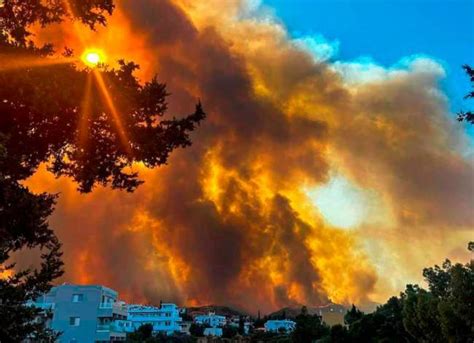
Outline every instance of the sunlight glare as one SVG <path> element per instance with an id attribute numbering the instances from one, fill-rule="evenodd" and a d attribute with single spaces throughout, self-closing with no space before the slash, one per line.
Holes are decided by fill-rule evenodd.
<path id="1" fill-rule="evenodd" d="M 97 67 L 99 64 L 104 63 L 105 59 L 104 54 L 99 50 L 87 50 L 82 54 L 82 59 L 83 63 L 92 68 Z"/>
<path id="2" fill-rule="evenodd" d="M 328 183 L 320 187 L 306 191 L 310 198 L 328 223 L 337 227 L 344 228 L 351 228 L 356 227 L 367 220 L 370 213 L 371 200 L 371 196 L 362 189 L 353 184 L 345 178 L 340 176 L 336 176 L 331 178 Z"/>

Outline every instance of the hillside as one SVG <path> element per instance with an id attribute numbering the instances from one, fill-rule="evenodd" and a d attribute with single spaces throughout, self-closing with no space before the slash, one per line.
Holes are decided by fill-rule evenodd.
<path id="1" fill-rule="evenodd" d="M 307 307 L 308 313 L 312 315 L 315 314 L 322 315 L 323 321 L 330 325 L 340 324 L 344 324 L 344 316 L 347 310 L 344 306 L 336 304 L 329 304 L 325 306 L 315 307 Z M 268 315 L 271 318 L 283 318 L 294 319 L 297 315 L 301 313 L 301 307 L 286 307 L 279 310 Z"/>
<path id="2" fill-rule="evenodd" d="M 206 314 L 209 312 L 214 312 L 218 315 L 222 315 L 227 317 L 234 316 L 241 316 L 239 315 L 247 316 L 248 314 L 243 311 L 238 310 L 230 307 L 229 306 L 211 305 L 204 305 L 206 306 L 192 307 L 188 307 L 187 309 L 187 313 L 192 316 L 198 315 L 201 314 Z"/>

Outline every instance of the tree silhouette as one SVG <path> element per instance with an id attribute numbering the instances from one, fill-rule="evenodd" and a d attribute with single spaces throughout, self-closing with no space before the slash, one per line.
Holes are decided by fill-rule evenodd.
<path id="1" fill-rule="evenodd" d="M 296 324 L 295 328 L 292 333 L 291 336 L 293 342 L 312 342 L 325 336 L 330 333 L 330 328 L 322 321 L 322 317 L 316 314 L 310 315 L 306 306 L 303 306 L 299 315 L 295 319 Z"/>
<path id="2" fill-rule="evenodd" d="M 151 341 L 153 338 L 153 325 L 151 324 L 144 324 L 139 327 L 133 332 L 128 334 L 127 337 L 127 342 L 133 343 L 136 342 L 144 342 Z"/>
<path id="3" fill-rule="evenodd" d="M 469 78 L 471 83 L 472 89 L 465 97 L 465 99 L 474 98 L 474 69 L 473 69 L 468 65 L 464 65 L 463 68 L 467 74 Z M 474 124 L 474 112 L 470 111 L 464 112 L 466 111 L 462 111 L 458 113 L 458 120 L 461 121 L 466 121 L 472 124 Z"/>
<path id="4" fill-rule="evenodd" d="M 441 265 L 423 269 L 423 275 L 428 285 L 428 291 L 416 285 L 407 285 L 405 291 L 398 297 L 392 297 L 385 304 L 378 307 L 374 313 L 364 314 L 353 307 L 345 316 L 350 341 L 355 342 L 361 341 L 368 342 L 470 342 L 474 336 L 474 264 L 472 260 L 464 265 L 460 263 L 452 264 L 448 259 Z M 467 247 L 472 252 L 474 243 L 470 242 Z"/>
<path id="5" fill-rule="evenodd" d="M 106 14 L 112 14 L 114 7 L 113 0 L 66 0 L 68 1 L 54 0 L 45 1 L 39 0 L 2 0 L 0 3 L 0 31 L 3 36 L 3 40 L 13 45 L 21 46 L 25 46 L 30 43 L 28 40 L 31 34 L 29 28 L 34 24 L 39 24 L 44 27 L 49 24 L 58 23 L 64 20 L 65 17 L 71 17 L 71 19 L 79 20 L 93 29 L 98 25 L 105 25 L 106 21 Z"/>
<path id="6" fill-rule="evenodd" d="M 189 330 L 190 334 L 195 337 L 203 337 L 205 328 L 204 325 L 196 324 L 197 323 L 192 323 Z"/>
<path id="7" fill-rule="evenodd" d="M 179 119 L 167 118 L 166 87 L 155 78 L 141 85 L 132 73 L 139 67 L 135 63 L 120 61 L 117 70 L 104 66 L 92 70 L 78 65 L 70 49 L 61 58 L 52 58 L 53 48 L 49 45 L 37 48 L 30 39 L 29 27 L 35 23 L 43 26 L 67 19 L 80 20 L 91 28 L 106 24 L 106 14 L 111 14 L 114 7 L 113 0 L 48 0 L 5 0 L 0 3 L 0 247 L 0 342 L 21 341 L 26 338 L 36 341 L 53 341 L 56 335 L 35 319 L 41 311 L 25 304 L 51 288 L 51 282 L 62 274 L 60 243 L 49 226 L 46 218 L 53 212 L 56 196 L 48 194 L 32 194 L 21 182 L 33 175 L 43 162 L 55 176 L 67 176 L 76 181 L 80 192 L 89 192 L 98 184 L 128 191 L 134 191 L 142 182 L 132 164 L 139 162 L 151 168 L 164 164 L 174 149 L 191 145 L 190 134 L 205 116 L 199 103 L 192 114 Z M 35 270 L 18 270 L 9 261 L 11 254 L 23 249 L 39 249 L 41 253 L 41 266 Z"/>
<path id="8" fill-rule="evenodd" d="M 350 310 L 346 313 L 344 317 L 344 321 L 346 325 L 350 325 L 360 319 L 364 316 L 364 313 L 362 312 L 353 304 Z"/>

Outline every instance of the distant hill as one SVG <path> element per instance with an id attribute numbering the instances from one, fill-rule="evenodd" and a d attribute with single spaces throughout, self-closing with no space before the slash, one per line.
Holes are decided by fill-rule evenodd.
<path id="1" fill-rule="evenodd" d="M 344 306 L 336 304 L 329 304 L 325 306 L 315 307 L 308 307 L 308 313 L 322 315 L 323 321 L 330 325 L 340 324 L 344 324 L 344 316 L 347 310 Z M 193 317 L 197 315 L 204 314 L 211 312 L 228 317 L 235 316 L 246 316 L 249 314 L 244 311 L 227 306 L 217 305 L 204 305 L 206 306 L 191 307 L 187 307 L 187 314 Z M 293 319 L 301 313 L 301 307 L 285 307 L 266 316 L 273 319 L 286 318 Z"/>
<path id="2" fill-rule="evenodd" d="M 317 314 L 322 316 L 324 322 L 330 325 L 340 324 L 344 324 L 344 316 L 348 309 L 342 305 L 330 303 L 328 305 L 316 307 L 307 307 L 309 314 Z M 187 307 L 187 314 L 193 317 L 197 315 L 204 314 L 211 312 L 228 317 L 237 316 L 248 316 L 249 314 L 242 310 L 230 307 L 231 306 L 213 305 L 204 305 L 206 306 L 191 307 Z M 266 316 L 273 319 L 285 318 L 294 319 L 297 315 L 301 313 L 301 307 L 285 307 Z M 369 313 L 379 304 L 376 303 L 371 303 L 365 308 L 361 308 L 364 312 Z"/>
<path id="3" fill-rule="evenodd" d="M 192 307 L 187 307 L 187 313 L 192 316 L 198 315 L 201 314 L 206 314 L 209 312 L 214 312 L 218 315 L 222 315 L 227 317 L 234 316 L 247 316 L 248 314 L 243 311 L 238 310 L 230 307 L 229 306 L 211 305 L 204 305 L 206 306 Z"/>
<path id="4" fill-rule="evenodd" d="M 344 306 L 336 304 L 328 304 L 328 305 L 317 307 L 307 307 L 308 313 L 312 315 L 317 314 L 322 316 L 323 321 L 330 325 L 340 324 L 344 324 L 344 316 L 348 310 Z M 276 319 L 279 318 L 284 318 L 293 319 L 301 313 L 301 307 L 286 307 L 279 310 L 268 315 L 268 317 Z"/>

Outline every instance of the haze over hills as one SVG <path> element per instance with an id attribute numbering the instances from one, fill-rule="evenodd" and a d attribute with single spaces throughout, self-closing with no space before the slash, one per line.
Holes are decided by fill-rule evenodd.
<path id="1" fill-rule="evenodd" d="M 322 316 L 324 322 L 330 325 L 340 324 L 344 323 L 344 316 L 349 308 L 338 304 L 331 303 L 327 305 L 316 307 L 307 307 L 308 313 L 312 315 L 317 314 Z M 228 317 L 231 316 L 245 316 L 250 315 L 244 311 L 227 306 L 219 305 L 204 305 L 206 306 L 188 307 L 187 309 L 187 313 L 192 316 L 200 314 L 204 314 L 211 312 Z M 262 314 L 262 317 L 265 316 L 271 319 L 295 319 L 301 312 L 301 307 L 285 307 L 266 315 Z"/>
<path id="2" fill-rule="evenodd" d="M 330 325 L 340 324 L 344 324 L 344 316 L 348 309 L 341 305 L 331 303 L 325 306 L 313 307 L 307 307 L 308 313 L 312 315 L 317 314 L 322 316 L 324 322 Z M 289 319 L 293 319 L 301 313 L 301 307 L 286 307 L 281 309 L 270 314 L 269 315 L 270 318 L 280 319 L 285 318 Z"/>
<path id="3" fill-rule="evenodd" d="M 213 312 L 218 315 L 227 316 L 225 317 L 234 316 L 248 316 L 249 314 L 243 311 L 232 308 L 228 306 L 218 305 L 205 305 L 203 306 L 189 307 L 185 308 L 187 309 L 187 313 L 192 316 L 195 315 L 202 314 L 206 314 L 210 312 Z"/>

